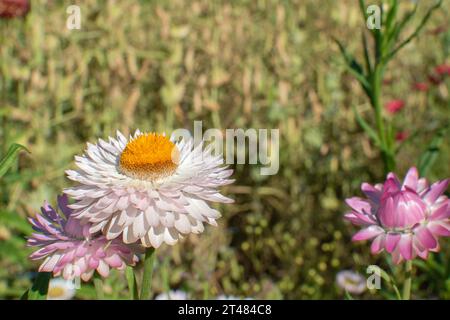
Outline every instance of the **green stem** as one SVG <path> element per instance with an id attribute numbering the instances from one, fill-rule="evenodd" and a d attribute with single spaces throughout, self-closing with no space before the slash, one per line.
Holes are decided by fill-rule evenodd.
<path id="1" fill-rule="evenodd" d="M 148 300 L 150 299 L 151 289 L 153 270 L 155 257 L 155 249 L 153 248 L 147 248 L 146 253 L 145 251 L 144 269 L 141 287 L 140 300 Z"/>
<path id="2" fill-rule="evenodd" d="M 129 291 L 130 299 L 133 300 L 138 300 L 139 298 L 138 291 L 135 274 L 134 273 L 132 268 L 131 267 L 127 267 L 126 270 L 126 275 Z"/>
<path id="3" fill-rule="evenodd" d="M 412 260 L 407 260 L 405 266 L 405 280 L 403 290 L 403 300 L 410 300 L 411 293 L 412 273 Z"/>
<path id="4" fill-rule="evenodd" d="M 395 170 L 395 161 L 394 154 L 390 145 L 388 142 L 387 134 L 383 117 L 383 110 L 381 100 L 381 91 L 383 70 L 383 66 L 379 64 L 375 66 L 374 71 L 371 77 L 371 94 L 370 98 L 375 114 L 375 118 L 379 139 L 381 146 L 381 153 L 385 169 L 385 173 Z"/>
<path id="5" fill-rule="evenodd" d="M 103 300 L 105 299 L 104 295 L 103 286 L 102 280 L 96 277 L 94 279 L 94 284 L 97 297 L 98 300 Z"/>

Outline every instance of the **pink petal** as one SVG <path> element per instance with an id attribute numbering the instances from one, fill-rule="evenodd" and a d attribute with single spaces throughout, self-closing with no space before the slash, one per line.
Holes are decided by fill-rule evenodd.
<path id="1" fill-rule="evenodd" d="M 361 241 L 370 239 L 375 237 L 385 232 L 384 231 L 384 230 L 378 226 L 373 225 L 361 230 L 353 236 L 352 241 Z"/>
<path id="2" fill-rule="evenodd" d="M 401 235 L 399 234 L 391 233 L 387 233 L 386 240 L 386 248 L 387 252 L 392 253 L 395 249 L 401 237 Z"/>
<path id="3" fill-rule="evenodd" d="M 448 201 L 444 201 L 444 203 L 436 209 L 433 212 L 430 217 L 430 220 L 442 220 L 446 219 L 450 217 L 450 210 Z"/>
<path id="4" fill-rule="evenodd" d="M 430 204 L 432 204 L 444 193 L 448 186 L 450 179 L 444 179 L 446 180 L 439 181 L 431 185 L 428 192 L 425 194 L 424 199 L 426 201 Z"/>
<path id="5" fill-rule="evenodd" d="M 354 210 L 357 212 L 362 213 L 365 211 L 366 212 L 370 212 L 371 206 L 367 201 L 362 199 L 358 197 L 353 197 L 345 200 L 348 206 L 349 206 Z"/>
<path id="6" fill-rule="evenodd" d="M 390 227 L 396 227 L 396 219 L 394 201 L 392 197 L 389 197 L 385 202 L 380 208 L 378 212 L 378 215 L 381 222 L 383 226 Z"/>
<path id="7" fill-rule="evenodd" d="M 81 257 L 85 256 L 88 250 L 83 244 L 80 244 L 77 248 L 75 254 L 77 257 Z"/>
<path id="8" fill-rule="evenodd" d="M 376 223 L 375 219 L 371 216 L 363 214 L 361 214 L 355 211 L 351 212 L 350 212 L 344 215 L 344 218 L 350 221 L 355 224 L 360 225 L 371 225 Z"/>
<path id="9" fill-rule="evenodd" d="M 413 256 L 412 236 L 413 235 L 407 234 L 403 234 L 405 235 L 402 235 L 398 245 L 399 246 L 399 250 L 402 256 L 407 260 L 411 260 Z"/>
<path id="10" fill-rule="evenodd" d="M 450 237 L 450 224 L 443 222 L 433 222 L 435 221 L 431 222 L 427 226 L 429 230 L 430 231 L 434 234 L 440 236 Z"/>
<path id="11" fill-rule="evenodd" d="M 413 167 L 411 167 L 406 175 L 404 179 L 403 187 L 406 186 L 415 191 L 417 190 L 419 176 L 417 168 Z"/>
<path id="12" fill-rule="evenodd" d="M 371 245 L 371 253 L 373 254 L 377 254 L 383 250 L 385 242 L 385 234 L 380 234 L 374 239 Z"/>
<path id="13" fill-rule="evenodd" d="M 104 261 L 110 266 L 113 268 L 120 268 L 118 267 L 122 266 L 122 259 L 116 254 L 114 254 L 108 257 L 104 258 Z"/>
<path id="14" fill-rule="evenodd" d="M 367 183 L 363 183 L 361 187 L 361 189 L 368 198 L 372 201 L 376 203 L 378 203 L 382 193 L 381 191 L 377 189 L 373 186 Z"/>
<path id="15" fill-rule="evenodd" d="M 416 191 L 418 193 L 422 196 L 422 194 L 428 187 L 428 181 L 424 178 L 420 178 L 418 181 L 418 185 Z"/>
<path id="16" fill-rule="evenodd" d="M 423 246 L 427 249 L 431 249 L 436 248 L 437 244 L 437 242 L 433 235 L 427 228 L 428 227 L 420 227 L 415 230 L 415 235 Z"/>
<path id="17" fill-rule="evenodd" d="M 99 261 L 101 261 L 93 257 L 92 256 L 89 260 L 88 264 L 89 268 L 94 269 L 96 269 L 99 265 Z"/>
<path id="18" fill-rule="evenodd" d="M 429 251 L 427 250 L 423 250 L 425 251 L 417 251 L 417 255 L 423 259 L 426 260 L 428 257 Z"/>
<path id="19" fill-rule="evenodd" d="M 387 182 L 389 181 L 389 184 L 392 184 L 391 188 L 392 187 L 396 186 L 398 188 L 396 188 L 397 190 L 396 191 L 400 190 L 401 186 L 401 184 L 398 178 L 395 174 L 396 173 L 389 172 L 391 173 L 388 173 L 386 181 L 384 185 L 383 184 L 383 188 L 385 188 Z M 395 190 L 394 188 L 393 190 Z"/>
<path id="20" fill-rule="evenodd" d="M 109 267 L 104 261 L 100 260 L 98 265 L 97 270 L 101 276 L 106 277 L 109 275 Z"/>

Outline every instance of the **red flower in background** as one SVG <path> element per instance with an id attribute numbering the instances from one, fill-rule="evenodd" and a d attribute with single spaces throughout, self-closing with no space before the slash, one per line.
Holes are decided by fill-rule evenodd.
<path id="1" fill-rule="evenodd" d="M 404 131 L 400 131 L 398 132 L 397 132 L 395 136 L 395 140 L 398 142 L 402 142 L 408 138 L 408 133 Z"/>
<path id="2" fill-rule="evenodd" d="M 394 114 L 398 112 L 404 108 L 405 104 L 406 103 L 402 100 L 398 99 L 396 100 L 392 100 L 388 102 L 385 104 L 385 108 L 389 113 Z"/>
<path id="3" fill-rule="evenodd" d="M 22 17 L 26 15 L 29 12 L 30 8 L 30 4 L 29 0 L 0 0 L 0 18 L 11 19 L 11 18 Z"/>
<path id="4" fill-rule="evenodd" d="M 450 75 L 450 65 L 446 64 L 442 64 L 435 67 L 435 71 L 438 75 L 443 76 Z"/>
<path id="5" fill-rule="evenodd" d="M 417 82 L 413 84 L 413 89 L 417 90 L 418 91 L 424 92 L 428 91 L 429 87 L 429 85 L 427 83 L 423 82 Z"/>

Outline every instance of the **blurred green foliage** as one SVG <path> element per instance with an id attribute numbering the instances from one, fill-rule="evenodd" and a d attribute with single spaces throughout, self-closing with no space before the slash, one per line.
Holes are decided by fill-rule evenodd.
<path id="1" fill-rule="evenodd" d="M 363 181 L 381 182 L 383 170 L 379 154 L 358 125 L 353 112 L 355 106 L 370 124 L 369 105 L 357 83 L 347 71 L 332 38 L 337 36 L 353 53 L 361 48 L 358 36 L 365 26 L 356 1 L 271 0 L 259 1 L 242 0 L 230 2 L 201 0 L 183 1 L 102 1 L 86 0 L 81 3 L 82 30 L 66 29 L 66 4 L 62 1 L 35 1 L 26 20 L 0 21 L 0 155 L 6 154 L 7 147 L 14 142 L 26 145 L 32 154 L 21 154 L 17 163 L 0 181 L 0 298 L 18 298 L 25 291 L 37 266 L 26 258 L 30 251 L 25 246 L 25 236 L 32 232 L 25 219 L 37 212 L 46 198 L 53 204 L 58 193 L 69 183 L 63 171 L 73 166 L 73 155 L 83 153 L 86 142 L 113 135 L 117 128 L 126 133 L 134 130 L 167 131 L 181 127 L 192 129 L 194 120 L 203 120 L 203 128 L 280 128 L 280 172 L 273 176 L 260 176 L 258 166 L 235 165 L 235 184 L 223 190 L 236 199 L 235 204 L 220 208 L 223 214 L 218 228 L 208 227 L 204 235 L 193 235 L 177 246 L 160 248 L 153 287 L 158 292 L 172 288 L 183 288 L 199 299 L 222 294 L 263 298 L 344 298 L 345 294 L 335 286 L 335 274 L 341 269 L 353 269 L 363 273 L 369 264 L 379 264 L 388 270 L 389 266 L 382 256 L 370 257 L 367 244 L 351 244 L 350 238 L 354 229 L 341 219 L 346 209 L 343 198 L 360 194 L 359 187 Z M 436 34 L 432 31 L 448 22 L 449 3 L 444 1 L 444 6 L 433 17 L 418 40 L 410 44 L 391 63 L 383 89 L 384 102 L 394 98 L 406 100 L 406 109 L 391 118 L 394 130 L 408 132 L 411 138 L 402 145 L 397 161 L 400 176 L 412 165 L 418 165 L 422 153 L 442 128 L 449 125 L 449 81 L 431 87 L 428 93 L 411 90 L 411 83 L 427 80 L 434 67 L 448 60 L 450 32 Z M 449 245 L 444 240 L 442 253 L 418 265 L 414 293 L 418 297 L 450 298 L 449 273 Z M 433 180 L 450 176 L 448 131 L 427 177 Z M 125 274 L 114 273 L 104 284 L 105 297 L 127 298 Z M 94 298 L 96 293 L 91 283 L 77 291 L 77 298 Z M 364 298 L 379 298 L 381 294 L 367 292 Z M 408 9 L 409 1 L 402 1 L 399 11 Z"/>

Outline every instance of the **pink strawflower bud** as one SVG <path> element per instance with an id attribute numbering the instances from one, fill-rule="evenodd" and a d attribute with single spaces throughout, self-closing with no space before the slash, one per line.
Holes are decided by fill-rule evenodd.
<path id="1" fill-rule="evenodd" d="M 368 198 L 366 199 L 355 197 L 345 200 L 352 210 L 345 215 L 345 219 L 364 228 L 353 236 L 353 241 L 359 241 L 373 239 L 371 250 L 372 254 L 377 254 L 385 250 L 392 255 L 393 262 L 397 264 L 404 260 L 411 260 L 417 257 L 424 259 L 428 257 L 429 252 L 436 252 L 440 249 L 438 241 L 438 237 L 450 237 L 450 200 L 443 194 L 448 186 L 449 179 L 436 182 L 430 186 L 425 178 L 419 178 L 417 169 L 413 166 L 408 172 L 402 184 L 393 173 L 389 173 L 384 184 L 377 184 L 373 186 L 367 183 L 362 183 L 362 190 Z"/>
<path id="2" fill-rule="evenodd" d="M 402 100 L 398 99 L 396 100 L 392 100 L 388 102 L 385 104 L 385 108 L 389 113 L 394 114 L 398 112 L 404 108 L 405 104 L 406 103 Z"/>
<path id="3" fill-rule="evenodd" d="M 60 216 L 46 201 L 41 209 L 42 214 L 38 214 L 33 218 L 28 219 L 36 232 L 28 240 L 28 245 L 40 247 L 40 249 L 31 254 L 30 258 L 34 260 L 45 258 L 39 269 L 40 272 L 53 272 L 54 276 L 61 276 L 67 280 L 71 280 L 80 276 L 84 281 L 88 281 L 96 269 L 102 277 L 108 276 L 110 268 L 123 269 L 128 265 L 134 265 L 138 260 L 136 253 L 140 251 L 138 247 L 124 244 L 120 239 L 108 240 L 100 233 L 93 234 L 89 232 L 90 224 L 81 225 L 79 220 L 74 217 L 72 211 L 68 206 L 67 196 L 58 196 L 58 205 L 62 213 Z"/>
<path id="4" fill-rule="evenodd" d="M 0 0 L 0 18 L 10 19 L 13 18 L 26 16 L 30 9 L 30 2 L 27 0 Z"/>
<path id="5" fill-rule="evenodd" d="M 423 82 L 417 82 L 413 84 L 413 89 L 417 90 L 418 91 L 424 92 L 428 91 L 429 87 L 429 85 L 427 83 Z"/>

